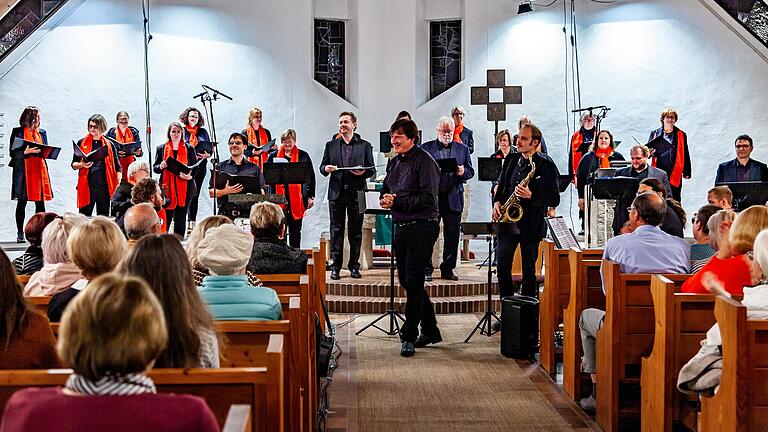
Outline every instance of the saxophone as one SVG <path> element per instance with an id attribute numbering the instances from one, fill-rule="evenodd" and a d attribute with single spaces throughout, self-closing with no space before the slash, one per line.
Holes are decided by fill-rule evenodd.
<path id="1" fill-rule="evenodd" d="M 500 209 L 500 219 L 494 222 L 502 222 L 506 223 L 511 222 L 517 222 L 523 217 L 523 210 L 520 204 L 519 197 L 514 194 L 514 191 Z M 531 169 L 527 176 L 517 185 L 521 187 L 526 187 L 530 182 L 535 174 L 536 168 L 535 163 L 531 157 L 530 163 Z"/>

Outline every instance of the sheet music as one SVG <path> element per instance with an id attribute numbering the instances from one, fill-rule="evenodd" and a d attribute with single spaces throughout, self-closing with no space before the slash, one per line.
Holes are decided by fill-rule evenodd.
<path id="1" fill-rule="evenodd" d="M 379 198 L 380 196 L 380 191 L 366 191 L 365 193 L 366 205 L 366 209 L 371 210 L 385 210 L 381 207 Z"/>
<path id="2" fill-rule="evenodd" d="M 557 217 L 545 218 L 557 248 L 562 249 L 567 249 L 574 248 L 581 251 L 581 248 L 573 233 L 566 224 L 564 219 L 561 215 Z"/>

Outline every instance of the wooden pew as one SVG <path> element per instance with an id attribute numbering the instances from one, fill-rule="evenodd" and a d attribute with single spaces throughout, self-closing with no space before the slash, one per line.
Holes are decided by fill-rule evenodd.
<path id="1" fill-rule="evenodd" d="M 252 432 L 252 422 L 251 415 L 252 409 L 250 405 L 242 404 L 232 405 L 228 413 L 224 424 L 222 428 L 222 432 Z"/>
<path id="2" fill-rule="evenodd" d="M 31 278 L 31 275 L 17 275 L 17 280 L 22 287 L 23 289 Z"/>
<path id="3" fill-rule="evenodd" d="M 718 392 L 713 397 L 702 397 L 702 409 L 700 419 L 702 432 L 754 432 L 768 430 L 768 320 L 747 320 L 746 307 L 731 299 L 716 298 L 715 315 L 720 328 L 723 355 L 721 380 Z"/>
<path id="4" fill-rule="evenodd" d="M 188 394 L 203 397 L 215 416 L 220 426 L 224 425 L 231 405 L 244 403 L 252 406 L 252 430 L 261 432 L 284 431 L 283 400 L 283 371 L 279 366 L 283 361 L 283 339 L 281 335 L 274 335 L 269 346 L 270 364 L 276 367 L 201 369 L 156 369 L 149 372 L 159 392 L 166 393 Z M 40 387 L 63 386 L 72 371 L 68 369 L 55 369 L 51 370 L 0 370 L 0 409 L 4 409 L 5 405 L 15 391 L 28 387 Z"/>
<path id="5" fill-rule="evenodd" d="M 612 432 L 618 430 L 620 416 L 634 417 L 639 415 L 640 400 L 627 399 L 631 392 L 621 391 L 622 386 L 632 385 L 639 386 L 641 358 L 651 352 L 655 328 L 654 324 L 653 303 L 650 290 L 651 274 L 621 274 L 619 264 L 609 260 L 602 260 L 602 272 L 606 295 L 606 312 L 603 325 L 597 332 L 596 360 L 597 382 L 597 424 L 606 432 Z M 690 275 L 664 275 L 679 287 Z"/>
<path id="6" fill-rule="evenodd" d="M 675 420 L 680 418 L 681 404 L 693 399 L 677 390 L 676 385 L 678 375 L 681 368 L 700 349 L 700 341 L 706 338 L 706 332 L 715 322 L 714 312 L 715 296 L 710 294 L 698 294 L 676 293 L 676 284 L 664 276 L 654 275 L 650 287 L 653 300 L 655 316 L 655 331 L 652 353 L 642 359 L 641 380 L 641 429 L 646 432 L 661 431 L 671 431 Z"/>
<path id="7" fill-rule="evenodd" d="M 605 297 L 602 291 L 602 284 L 600 274 L 600 269 L 602 249 L 599 256 L 595 254 L 585 256 L 585 252 L 571 248 L 568 252 L 568 257 L 570 273 L 570 292 L 568 298 L 568 304 L 563 313 L 564 338 L 563 345 L 563 389 L 571 398 L 577 401 L 581 398 L 585 388 L 591 389 L 591 381 L 587 375 L 580 373 L 582 352 L 579 324 L 581 313 L 584 309 L 591 308 L 605 309 Z"/>
<path id="8" fill-rule="evenodd" d="M 48 316 L 48 305 L 52 296 L 38 296 L 30 297 L 26 296 L 25 299 L 29 304 L 33 306 L 35 310 L 39 312 L 45 316 Z"/>
<path id="9" fill-rule="evenodd" d="M 551 375 L 556 374 L 556 357 L 554 347 L 554 334 L 563 320 L 563 313 L 568 304 L 570 293 L 570 285 L 571 273 L 568 258 L 569 249 L 558 249 L 552 241 L 546 239 L 542 242 L 544 266 L 544 290 L 541 294 L 540 301 L 539 321 L 540 327 L 540 366 Z M 602 249 L 584 250 L 584 255 L 590 258 L 595 257 L 602 258 Z"/>

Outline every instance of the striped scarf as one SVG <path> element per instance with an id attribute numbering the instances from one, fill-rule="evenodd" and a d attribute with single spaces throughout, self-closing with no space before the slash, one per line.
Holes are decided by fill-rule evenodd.
<path id="1" fill-rule="evenodd" d="M 119 376 L 115 375 L 105 375 L 97 381 L 92 381 L 78 374 L 74 373 L 66 380 L 65 389 L 76 393 L 88 395 L 133 395 L 149 393 L 157 393 L 155 386 L 152 379 L 141 373 L 136 373 Z"/>

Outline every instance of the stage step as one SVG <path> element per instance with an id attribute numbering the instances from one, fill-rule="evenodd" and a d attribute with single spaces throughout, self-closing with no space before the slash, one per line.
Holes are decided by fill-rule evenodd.
<path id="1" fill-rule="evenodd" d="M 382 314 L 389 308 L 389 297 L 371 297 L 328 295 L 327 302 L 330 313 L 337 313 Z M 483 295 L 447 297 L 430 297 L 437 314 L 470 313 L 481 313 L 486 310 L 487 302 L 487 297 Z M 404 316 L 406 297 L 395 297 L 395 308 Z M 495 310 L 500 314 L 500 302 L 497 298 L 493 300 Z"/>
<path id="2" fill-rule="evenodd" d="M 358 282 L 344 281 L 346 282 L 328 280 L 327 285 L 327 293 L 331 295 L 342 296 L 385 297 L 388 299 L 390 295 L 390 283 L 388 280 L 384 281 L 366 281 L 362 279 Z M 431 297 L 453 297 L 476 296 L 485 296 L 487 292 L 487 282 L 466 281 L 468 282 L 443 280 L 435 278 L 432 282 L 425 282 L 425 288 Z M 395 297 L 406 297 L 404 289 L 400 286 L 397 280 L 395 280 Z M 492 285 L 492 295 L 498 296 L 498 287 L 495 280 Z"/>

